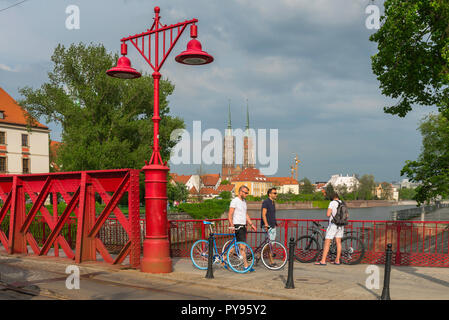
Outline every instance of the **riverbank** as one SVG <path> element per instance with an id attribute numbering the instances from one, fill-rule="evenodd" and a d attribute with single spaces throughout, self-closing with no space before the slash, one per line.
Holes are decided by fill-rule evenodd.
<path id="1" fill-rule="evenodd" d="M 351 200 L 346 202 L 348 208 L 361 208 L 384 207 L 390 206 L 413 205 L 418 204 L 414 201 L 407 201 L 373 200 Z M 296 202 L 280 203 L 276 203 L 276 210 L 296 210 L 319 209 L 313 201 L 307 201 L 305 202 Z M 247 206 L 248 210 L 256 210 L 261 208 L 262 201 L 248 201 Z"/>

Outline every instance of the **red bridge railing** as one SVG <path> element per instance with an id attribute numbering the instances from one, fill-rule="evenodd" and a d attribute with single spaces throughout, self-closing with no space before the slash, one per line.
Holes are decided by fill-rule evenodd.
<path id="1" fill-rule="evenodd" d="M 0 197 L 2 204 L 0 211 L 0 244 L 11 254 L 32 252 L 36 255 L 45 256 L 53 249 L 54 255 L 59 256 L 60 247 L 67 258 L 72 259 L 77 263 L 97 260 L 97 252 L 105 262 L 116 264 L 122 264 L 129 255 L 129 264 L 134 267 L 138 267 L 140 263 L 139 181 L 139 170 L 129 169 L 90 171 L 21 175 L 0 175 Z M 109 226 L 104 224 L 112 213 L 127 235 L 127 241 L 122 245 L 117 255 L 113 258 L 100 237 L 101 231 Z M 128 218 L 117 205 L 126 193 L 128 198 Z M 96 211 L 96 198 L 101 200 L 105 205 L 101 212 Z M 58 211 L 58 199 L 66 202 L 64 208 Z M 50 211 L 46 205 L 51 197 L 53 204 Z M 75 239 L 71 228 L 76 228 Z M 26 203 L 32 204 L 28 211 Z"/>
<path id="2" fill-rule="evenodd" d="M 397 265 L 449 267 L 449 221 L 361 221 L 351 220 L 344 230 L 353 232 L 354 236 L 361 238 L 365 247 L 365 256 L 361 263 L 376 264 L 385 264 L 385 251 L 387 243 L 393 243 L 393 263 Z M 170 229 L 171 250 L 173 256 L 189 257 L 191 245 L 198 239 L 207 239 L 210 231 L 203 225 L 202 220 L 170 220 Z M 313 221 L 321 222 L 327 227 L 327 220 L 293 219 L 277 219 L 278 224 L 277 233 L 277 240 L 281 242 L 287 247 L 290 237 L 296 238 L 310 233 Z M 213 230 L 217 233 L 229 233 L 227 219 L 212 219 L 216 222 Z M 247 242 L 254 247 L 262 241 L 264 236 L 257 233 L 248 233 Z M 219 246 L 231 237 L 221 237 L 218 241 Z M 256 226 L 260 231 L 260 219 L 253 219 Z"/>

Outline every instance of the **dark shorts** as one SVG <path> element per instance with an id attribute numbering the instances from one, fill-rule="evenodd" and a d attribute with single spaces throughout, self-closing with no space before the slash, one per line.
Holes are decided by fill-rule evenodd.
<path id="1" fill-rule="evenodd" d="M 241 228 L 235 231 L 236 238 L 238 242 L 246 242 L 246 236 L 247 232 L 246 225 L 235 225 L 233 226 L 237 229 L 239 227 Z M 244 226 L 242 227 L 241 227 L 240 226 Z"/>

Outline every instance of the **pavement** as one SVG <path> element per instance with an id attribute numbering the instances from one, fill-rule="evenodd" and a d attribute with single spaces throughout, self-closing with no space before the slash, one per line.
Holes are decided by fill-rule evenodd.
<path id="1" fill-rule="evenodd" d="M 295 262 L 293 271 L 294 289 L 285 289 L 288 273 L 287 266 L 278 271 L 272 271 L 265 268 L 261 263 L 255 267 L 255 273 L 238 274 L 218 266 L 214 266 L 214 279 L 205 279 L 206 271 L 196 269 L 188 258 L 173 258 L 173 272 L 165 274 L 148 274 L 132 269 L 95 262 L 88 262 L 78 265 L 80 272 L 80 289 L 70 289 L 66 287 L 67 277 L 66 268 L 74 262 L 61 258 L 2 254 L 0 256 L 0 299 L 65 300 L 117 300 L 134 299 L 157 300 L 291 300 L 379 300 L 383 287 L 384 267 L 380 265 L 370 265 L 362 264 L 353 266 L 328 264 L 323 266 Z M 393 266 L 391 271 L 390 296 L 392 300 L 406 299 L 405 300 L 427 299 L 445 300 L 449 299 L 449 270 L 442 268 L 418 267 L 399 267 Z"/>

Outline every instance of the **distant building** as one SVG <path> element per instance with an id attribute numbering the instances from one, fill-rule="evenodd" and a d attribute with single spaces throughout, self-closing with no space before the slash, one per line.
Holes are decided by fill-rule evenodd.
<path id="1" fill-rule="evenodd" d="M 235 186 L 236 193 L 243 184 L 249 188 L 249 193 L 250 195 L 259 197 L 266 194 L 268 190 L 273 184 L 272 182 L 268 181 L 267 177 L 260 173 L 259 169 L 255 168 L 246 168 L 242 173 L 235 177 L 232 182 Z"/>
<path id="2" fill-rule="evenodd" d="M 359 184 L 360 184 L 358 180 L 355 176 L 355 175 L 351 176 L 347 175 L 348 176 L 344 176 L 340 175 L 332 175 L 330 180 L 326 183 L 325 187 L 327 187 L 327 185 L 331 184 L 336 191 L 339 187 L 346 186 L 348 192 L 351 192 L 358 188 Z"/>
<path id="3" fill-rule="evenodd" d="M 45 173 L 49 173 L 49 136 L 50 130 L 44 125 L 35 120 L 28 129 L 27 126 L 27 117 L 28 113 L 7 93 L 0 87 L 0 173 L 7 174 L 18 174 Z"/>
<path id="4" fill-rule="evenodd" d="M 386 198 L 382 200 L 393 200 L 398 201 L 399 199 L 399 190 L 393 184 L 385 182 L 383 182 L 376 187 L 375 192 L 376 195 L 378 199 Z M 389 185 L 390 189 L 389 195 L 385 198 L 384 196 L 386 191 L 383 189 L 382 184 L 386 185 L 387 184 Z"/>
<path id="5" fill-rule="evenodd" d="M 234 184 L 229 184 L 225 185 L 221 185 L 217 188 L 218 194 L 219 194 L 224 191 L 226 191 L 231 192 L 231 196 L 234 197 L 235 197 L 235 192 L 236 192 Z"/>
<path id="6" fill-rule="evenodd" d="M 410 182 L 409 179 L 404 179 L 400 182 L 400 186 L 401 190 L 402 188 L 415 189 L 418 185 L 419 187 L 419 183 Z"/>
<path id="7" fill-rule="evenodd" d="M 299 184 L 297 180 L 293 178 L 289 177 L 267 177 L 268 181 L 271 182 L 274 187 L 276 187 L 278 192 L 281 193 L 288 193 L 299 194 Z"/>

